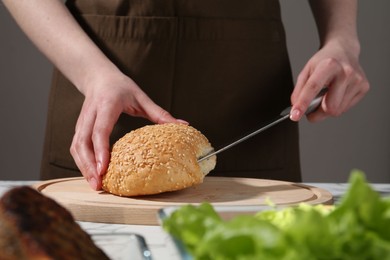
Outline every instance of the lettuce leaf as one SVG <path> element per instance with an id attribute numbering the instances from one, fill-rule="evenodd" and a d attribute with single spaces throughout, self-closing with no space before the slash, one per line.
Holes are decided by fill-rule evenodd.
<path id="1" fill-rule="evenodd" d="M 349 188 L 338 205 L 332 206 L 301 204 L 297 206 L 259 212 L 251 216 L 238 216 L 229 221 L 223 221 L 211 205 L 206 202 L 198 206 L 187 205 L 178 209 L 169 217 L 163 221 L 163 228 L 174 237 L 183 243 L 194 259 L 214 259 L 218 260 L 233 259 L 300 259 L 390 259 L 390 199 L 381 198 L 379 194 L 373 190 L 366 180 L 363 172 L 356 170 L 351 172 Z"/>
<path id="2" fill-rule="evenodd" d="M 183 206 L 178 210 L 172 213 L 171 216 L 163 221 L 163 225 L 164 229 L 168 232 L 174 237 L 184 242 L 186 249 L 191 253 L 193 253 L 197 246 L 201 241 L 205 235 L 207 231 L 212 229 L 223 221 L 210 204 L 204 203 L 197 207 L 192 205 L 187 205 Z"/>

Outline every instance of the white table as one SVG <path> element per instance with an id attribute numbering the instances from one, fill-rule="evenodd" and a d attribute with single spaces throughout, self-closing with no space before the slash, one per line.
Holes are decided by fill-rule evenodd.
<path id="1" fill-rule="evenodd" d="M 141 235 L 145 240 L 154 260 L 170 260 L 181 259 L 180 254 L 169 236 L 164 232 L 160 226 L 128 225 L 85 222 L 78 222 L 84 230 L 94 237 L 100 234 L 111 234 L 126 233 L 128 234 L 133 233 Z M 334 197 L 335 202 L 337 202 L 347 189 L 349 184 L 343 183 L 304 183 L 306 184 L 322 188 L 331 192 Z M 109 242 L 101 246 L 107 253 L 111 257 L 115 260 L 124 259 L 133 259 L 131 258 L 122 258 L 121 255 L 120 248 L 117 244 Z M 0 181 L 0 196 L 9 189 L 16 186 L 27 185 L 32 185 L 35 181 Z M 390 184 L 372 184 L 373 188 L 379 192 L 382 196 L 390 196 Z"/>

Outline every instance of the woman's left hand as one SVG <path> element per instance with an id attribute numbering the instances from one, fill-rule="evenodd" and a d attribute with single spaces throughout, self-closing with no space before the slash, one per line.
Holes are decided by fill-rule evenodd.
<path id="1" fill-rule="evenodd" d="M 302 117 L 311 102 L 324 86 L 329 88 L 323 99 L 322 103 L 316 111 L 307 115 L 308 120 L 312 122 L 320 121 L 330 116 L 335 118 L 348 110 L 360 101 L 370 88 L 368 81 L 358 61 L 359 51 L 353 48 L 349 48 L 339 42 L 335 41 L 326 44 L 309 60 L 299 75 L 297 81 L 296 85 L 291 97 L 292 107 L 290 119 L 294 121 L 299 121 Z"/>

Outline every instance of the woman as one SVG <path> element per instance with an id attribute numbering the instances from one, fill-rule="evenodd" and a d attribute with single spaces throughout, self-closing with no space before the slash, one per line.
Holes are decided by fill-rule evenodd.
<path id="1" fill-rule="evenodd" d="M 146 124 L 172 122 L 189 123 L 204 133 L 216 148 L 223 145 L 279 114 L 287 106 L 292 105 L 291 121 L 285 122 L 224 153 L 219 157 L 215 175 L 267 178 L 300 181 L 298 130 L 294 121 L 299 121 L 310 102 L 325 84 L 329 89 L 320 108 L 309 116 L 309 120 L 318 121 L 330 116 L 338 116 L 356 104 L 370 88 L 359 63 L 360 48 L 356 30 L 357 0 L 310 0 L 319 31 L 321 46 L 300 73 L 294 89 L 288 58 L 279 4 L 273 0 L 247 0 L 237 1 L 215 0 L 68 0 L 65 5 L 59 0 L 2 1 L 27 35 L 55 65 L 50 101 L 42 169 L 42 178 L 53 178 L 79 175 L 80 170 L 93 189 L 101 189 L 101 177 L 108 167 L 110 145 L 127 132 Z"/>

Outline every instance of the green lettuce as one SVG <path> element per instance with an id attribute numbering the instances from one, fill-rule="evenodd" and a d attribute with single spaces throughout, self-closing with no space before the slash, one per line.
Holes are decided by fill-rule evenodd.
<path id="1" fill-rule="evenodd" d="M 362 171 L 354 170 L 350 177 L 348 190 L 337 206 L 331 206 L 302 204 L 292 207 L 262 211 L 251 216 L 245 215 L 235 217 L 228 221 L 223 221 L 210 204 L 204 203 L 198 206 L 188 205 L 179 208 L 163 221 L 163 228 L 175 238 L 183 243 L 186 249 L 194 259 L 211 259 L 215 260 L 236 259 L 240 260 L 249 259 L 284 259 L 288 260 L 323 259 L 390 259 L 390 200 L 386 198 L 381 198 L 379 194 L 373 190 L 366 180 Z"/>

